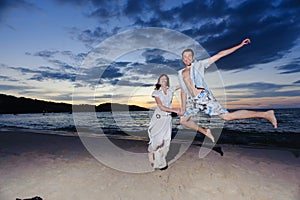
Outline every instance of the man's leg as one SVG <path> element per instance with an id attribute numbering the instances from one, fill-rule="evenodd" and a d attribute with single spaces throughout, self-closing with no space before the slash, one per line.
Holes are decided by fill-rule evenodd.
<path id="1" fill-rule="evenodd" d="M 218 115 L 223 119 L 227 121 L 243 119 L 256 118 L 262 118 L 266 119 L 272 123 L 275 129 L 276 127 L 277 129 L 277 120 L 274 114 L 274 111 L 272 110 L 267 111 L 263 112 L 252 111 L 246 110 L 240 110 L 229 113 L 231 112 L 223 114 Z"/>
<path id="2" fill-rule="evenodd" d="M 210 129 L 205 129 L 196 124 L 194 121 L 192 121 L 190 116 L 184 116 L 180 117 L 180 124 L 191 129 L 201 133 L 205 135 L 211 139 L 213 143 L 214 141 L 215 143 L 214 137 L 211 133 Z"/>

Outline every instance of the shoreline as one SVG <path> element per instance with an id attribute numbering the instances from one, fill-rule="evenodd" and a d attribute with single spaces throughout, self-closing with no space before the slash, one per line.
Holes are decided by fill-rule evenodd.
<path id="1" fill-rule="evenodd" d="M 287 133 L 287 135 L 280 133 L 250 133 L 223 129 L 215 145 L 229 145 L 242 147 L 249 148 L 272 149 L 284 150 L 293 151 L 300 151 L 300 133 Z M 103 129 L 103 132 L 92 132 L 89 130 L 86 131 L 86 134 L 83 132 L 84 137 L 92 137 L 99 138 L 103 137 L 111 139 L 129 140 L 138 141 L 142 141 L 149 142 L 148 136 L 146 131 L 126 132 L 120 130 L 108 129 Z M 31 134 L 33 133 L 38 134 L 53 135 L 75 137 L 80 137 L 76 131 L 62 131 L 44 130 L 40 130 L 8 128 L 0 128 L 0 133 L 18 133 Z M 204 136 L 201 134 L 196 134 L 194 139 L 192 143 L 194 145 L 199 145 L 203 144 Z M 185 142 L 184 138 L 177 140 L 173 138 L 176 134 L 175 132 L 179 129 L 173 129 L 172 134 L 172 142 L 178 143 Z"/>
<path id="2" fill-rule="evenodd" d="M 5 149 L 11 149 L 8 151 L 13 154 L 18 155 L 24 152 L 20 152 L 21 148 L 25 151 L 29 151 L 36 150 L 40 149 L 44 151 L 48 149 L 55 148 L 51 145 L 53 140 L 56 144 L 59 137 L 61 141 L 60 144 L 65 142 L 72 151 L 77 152 L 83 153 L 90 157 L 90 153 L 85 147 L 77 133 L 63 132 L 57 132 L 34 130 L 10 130 L 8 131 L 0 131 L 0 155 L 7 155 Z M 223 148 L 235 148 L 261 150 L 274 150 L 286 152 L 290 153 L 295 159 L 300 157 L 300 148 L 282 147 L 275 146 L 238 144 L 226 144 L 220 143 L 214 144 L 212 148 L 210 143 L 203 145 L 203 141 L 200 141 L 195 139 L 190 145 L 197 148 L 204 147 L 210 148 L 213 152 L 223 156 L 226 152 L 223 151 Z M 122 148 L 127 148 L 131 146 L 131 143 L 134 144 L 138 143 L 140 153 L 141 152 L 146 153 L 149 140 L 145 138 L 136 138 L 131 136 L 127 137 L 117 135 L 113 136 L 109 136 L 105 135 L 101 136 L 97 135 L 88 135 L 84 137 L 96 138 L 100 139 L 104 137 L 109 139 L 113 143 Z M 172 141 L 171 145 L 175 145 L 180 144 L 185 142 L 182 141 Z M 17 146 L 17 152 L 10 147 Z M 31 138 L 35 138 L 32 141 Z M 37 146 L 41 146 L 38 149 Z"/>

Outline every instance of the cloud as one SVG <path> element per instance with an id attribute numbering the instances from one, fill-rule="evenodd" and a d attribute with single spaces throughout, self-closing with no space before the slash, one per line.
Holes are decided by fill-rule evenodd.
<path id="1" fill-rule="evenodd" d="M 32 77 L 27 80 L 34 80 L 38 81 L 49 80 L 49 79 L 54 80 L 64 80 L 75 81 L 76 75 L 76 74 L 69 73 L 57 72 L 49 71 L 49 69 L 53 69 L 48 67 L 43 67 L 44 70 L 33 70 L 28 68 L 18 67 L 10 67 L 10 69 L 11 69 L 22 72 L 22 73 L 27 74 L 32 74 Z"/>
<path id="2" fill-rule="evenodd" d="M 64 94 L 52 96 L 48 96 L 53 100 L 60 101 L 72 101 L 72 93 L 67 93 L 69 94 Z"/>
<path id="3" fill-rule="evenodd" d="M 138 87 L 149 87 L 155 85 L 153 84 L 146 83 L 144 82 L 140 82 L 140 78 L 138 78 L 134 80 L 130 79 L 130 80 L 123 78 L 121 79 L 114 79 L 110 81 L 110 84 L 119 86 L 123 86 Z"/>
<path id="4" fill-rule="evenodd" d="M 106 38 L 110 36 L 110 34 L 104 29 L 100 27 L 96 27 L 93 31 L 89 29 L 84 30 L 78 37 L 79 40 L 90 45 L 94 43 L 96 41 L 101 41 L 101 40 Z"/>
<path id="5" fill-rule="evenodd" d="M 101 94 L 103 95 L 99 95 L 95 96 L 95 99 L 111 99 L 112 97 L 112 95 L 110 94 Z"/>
<path id="6" fill-rule="evenodd" d="M 279 85 L 279 84 L 255 82 L 256 83 L 244 84 L 240 84 L 228 86 L 225 88 L 227 93 L 228 93 L 228 97 L 233 98 L 249 98 L 270 97 L 277 97 L 284 96 L 289 97 L 300 96 L 300 90 L 292 90 L 288 88 L 294 86 L 289 84 L 285 85 Z M 240 95 L 235 95 L 238 93 Z"/>
<path id="7" fill-rule="evenodd" d="M 4 76 L 0 75 L 0 80 L 7 81 L 11 81 L 14 82 L 18 80 L 7 76 Z"/>
<path id="8" fill-rule="evenodd" d="M 159 66 L 173 68 L 174 70 L 178 70 L 182 68 L 184 68 L 181 58 L 177 55 L 169 54 L 171 53 L 160 49 L 147 49 L 141 54 L 145 59 L 145 63 L 146 65 L 155 64 Z M 141 63 L 135 63 L 136 65 L 140 65 L 141 67 Z M 153 74 L 158 74 L 156 73 L 155 73 Z M 167 57 L 172 57 L 170 58 Z"/>
<path id="9" fill-rule="evenodd" d="M 13 90 L 18 91 L 27 89 L 31 89 L 34 87 L 26 86 L 11 85 L 2 85 L 4 84 L 0 85 L 0 87 L 2 91 L 6 91 L 6 90 L 8 91 Z"/>
<path id="10" fill-rule="evenodd" d="M 114 65 L 110 65 L 112 66 L 108 66 L 104 72 L 102 73 L 101 78 L 108 79 L 116 78 L 120 77 L 124 76 L 123 75 L 120 71 L 119 67 Z"/>
<path id="11" fill-rule="evenodd" d="M 57 49 L 56 51 L 43 50 L 45 51 L 40 51 L 35 53 L 34 56 L 42 57 L 43 58 L 47 59 L 52 57 L 58 53 Z M 29 53 L 27 53 L 27 55 L 32 55 Z"/>
<path id="12" fill-rule="evenodd" d="M 127 1 L 127 5 L 125 7 L 124 11 L 123 11 L 126 16 L 135 17 L 135 16 L 146 17 L 150 14 L 156 13 L 155 14 L 160 12 L 160 9 L 164 1 L 158 0 L 144 0 L 142 1 Z"/>
<path id="13" fill-rule="evenodd" d="M 248 69 L 253 67 L 257 64 L 270 62 L 279 59 L 290 49 L 295 45 L 295 41 L 299 36 L 300 28 L 297 24 L 300 22 L 295 13 L 299 13 L 299 5 L 295 7 L 292 5 L 272 5 L 272 3 L 268 1 L 247 1 L 235 8 L 228 8 L 224 14 L 226 14 L 224 25 L 224 32 L 219 34 L 210 33 L 212 36 L 202 43 L 205 48 L 212 54 L 216 53 L 218 51 L 232 46 L 239 43 L 243 39 L 246 37 L 250 37 L 252 39 L 252 43 L 246 47 L 231 55 L 220 60 L 217 64 L 219 69 L 228 70 L 233 70 L 243 68 Z M 292 12 L 296 15 L 291 15 Z"/>
<path id="14" fill-rule="evenodd" d="M 117 62 L 113 62 L 112 64 L 105 66 L 101 66 L 91 67 L 87 69 L 82 69 L 82 74 L 78 75 L 76 81 L 80 83 L 79 87 L 88 85 L 93 86 L 100 84 L 101 85 L 123 86 L 136 87 L 149 87 L 154 85 L 153 80 L 156 80 L 159 75 L 163 73 L 170 75 L 177 75 L 177 71 L 176 66 L 178 65 L 173 65 L 174 63 L 178 64 L 178 60 L 174 61 L 173 59 L 169 61 L 159 54 L 158 56 L 158 60 L 163 60 L 164 64 L 157 63 L 152 61 L 157 61 L 153 53 L 152 56 L 149 56 L 149 51 L 144 51 L 148 53 L 142 53 L 143 56 L 147 57 L 147 60 L 151 63 L 131 62 L 122 62 L 124 61 Z"/>
<path id="15" fill-rule="evenodd" d="M 151 26 L 162 26 L 162 24 L 168 24 L 167 26 L 176 30 L 184 33 L 200 42 L 206 49 L 212 55 L 223 49 L 228 48 L 240 43 L 244 38 L 249 37 L 252 39 L 252 43 L 235 53 L 218 61 L 218 68 L 224 70 L 249 69 L 258 64 L 270 62 L 279 59 L 290 49 L 297 44 L 295 42 L 300 34 L 300 28 L 298 25 L 300 21 L 297 17 L 300 10 L 300 5 L 292 1 L 283 1 L 277 4 L 267 1 L 256 0 L 252 1 L 246 1 L 233 7 L 224 1 L 198 1 L 194 0 L 165 11 L 161 10 L 157 14 L 156 19 L 161 19 L 158 24 L 152 17 L 142 20 L 138 17 L 135 24 Z M 164 18 L 166 13 L 173 16 Z"/>
<path id="16" fill-rule="evenodd" d="M 281 71 L 284 71 L 279 73 L 281 74 L 287 74 L 296 73 L 300 72 L 300 66 L 299 62 L 300 58 L 299 60 L 295 61 L 292 62 L 281 66 L 275 68 Z"/>
<path id="17" fill-rule="evenodd" d="M 54 73 L 56 72 L 39 71 L 39 72 L 36 73 L 38 74 L 33 75 L 29 80 L 41 81 L 49 79 L 54 80 L 68 80 L 73 82 L 74 81 L 76 76 L 75 76 L 71 74 L 63 74 L 58 72 Z"/>
<path id="18" fill-rule="evenodd" d="M 124 14 L 128 16 L 136 16 L 136 14 L 141 13 L 141 12 L 143 9 L 143 1 L 129 1 L 126 6 L 124 10 Z"/>
<path id="19" fill-rule="evenodd" d="M 60 71 L 63 73 L 74 73 L 77 71 L 77 67 L 74 67 L 74 66 L 63 61 L 61 60 L 66 59 L 75 64 L 81 62 L 84 58 L 86 55 L 85 53 L 81 53 L 76 55 L 74 54 L 70 51 L 47 50 L 42 50 L 44 51 L 39 51 L 35 53 L 26 52 L 25 55 L 31 56 L 35 56 L 43 58 L 45 60 L 51 64 L 55 67 L 59 67 L 57 68 L 59 69 L 47 66 L 41 66 L 40 69 L 55 71 Z M 62 59 L 56 59 L 56 57 L 60 57 Z"/>
<path id="20" fill-rule="evenodd" d="M 235 85 L 227 86 L 226 89 L 248 89 L 254 91 L 260 90 L 262 91 L 269 90 L 280 89 L 284 87 L 290 86 L 292 85 L 280 85 L 271 83 L 257 82 L 256 82 L 254 83 L 239 84 Z"/>
<path id="21" fill-rule="evenodd" d="M 115 99 L 119 99 L 126 98 L 128 99 L 128 96 L 127 95 L 119 94 L 107 94 L 106 93 L 99 95 L 95 95 L 95 99 L 113 99 L 111 100 Z"/>
<path id="22" fill-rule="evenodd" d="M 144 30 L 130 31 L 116 36 L 106 41 L 91 52 L 87 56 L 83 63 L 81 73 L 76 79 L 82 86 L 87 84 L 91 86 L 101 84 L 106 84 L 128 86 L 149 86 L 148 82 L 153 82 L 162 72 L 170 75 L 176 75 L 178 69 L 183 68 L 183 65 L 179 55 L 175 54 L 172 49 L 175 49 L 175 53 L 179 48 L 181 54 L 181 47 L 182 43 L 193 45 L 195 41 L 188 40 L 177 33 L 170 34 L 170 32 L 163 29 L 146 29 Z M 167 46 L 170 41 L 172 42 L 171 48 L 165 47 L 169 50 L 162 50 L 159 48 L 150 48 L 148 44 L 154 46 L 160 46 L 164 47 L 163 41 Z M 154 41 L 151 35 L 159 33 L 161 38 Z M 172 39 L 177 39 L 176 44 Z M 128 41 L 128 46 L 122 44 L 126 43 Z M 163 37 L 164 34 L 168 37 Z M 135 79 L 132 77 L 138 77 Z"/>
<path id="23" fill-rule="evenodd" d="M 300 80 L 296 81 L 295 80 L 294 84 L 300 84 Z"/>
<path id="24" fill-rule="evenodd" d="M 103 84 L 109 82 L 113 83 L 115 79 L 124 76 L 123 72 L 121 70 L 122 68 L 126 68 L 127 63 L 129 62 L 114 62 L 108 65 L 104 65 L 99 64 L 99 66 L 90 66 L 87 68 L 82 68 L 80 74 L 79 72 L 76 76 L 76 80 L 79 85 L 77 86 L 82 86 L 89 85 L 94 86 L 99 84 Z"/>
<path id="25" fill-rule="evenodd" d="M 272 2 L 265 0 L 260 0 L 244 1 L 240 3 L 230 3 L 230 1 L 221 0 L 203 1 L 193 0 L 188 2 L 175 4 L 172 8 L 168 9 L 168 5 L 164 2 L 158 1 L 145 0 L 143 1 L 122 1 L 122 3 L 116 4 L 111 3 L 107 8 L 105 3 L 101 1 L 92 1 L 93 5 L 103 12 L 92 12 L 91 16 L 98 19 L 102 19 L 106 16 L 110 20 L 115 19 L 126 18 L 129 20 L 122 26 L 127 28 L 150 27 L 166 27 L 183 33 L 197 40 L 212 55 L 219 51 L 240 43 L 244 38 L 249 37 L 252 39 L 252 43 L 246 47 L 231 55 L 220 60 L 217 64 L 219 69 L 226 70 L 249 69 L 255 67 L 255 65 L 270 62 L 279 59 L 290 49 L 297 44 L 295 42 L 300 34 L 299 17 L 297 17 L 300 10 L 300 4 L 292 0 Z M 79 36 L 79 40 L 89 44 L 109 37 L 121 30 L 120 26 L 114 31 L 109 31 L 100 26 L 93 30 L 85 30 Z M 166 6 L 162 10 L 162 5 Z M 112 12 L 112 10 L 117 10 L 117 12 Z M 114 13 L 113 17 L 110 13 Z"/>

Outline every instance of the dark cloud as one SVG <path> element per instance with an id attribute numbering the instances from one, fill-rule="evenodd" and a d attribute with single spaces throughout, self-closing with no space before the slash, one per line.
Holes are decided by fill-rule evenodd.
<path id="1" fill-rule="evenodd" d="M 32 77 L 28 79 L 31 80 L 41 81 L 50 79 L 53 80 L 64 80 L 75 81 L 76 77 L 76 74 L 60 72 L 56 72 L 50 71 L 48 70 L 52 68 L 47 67 L 43 67 L 44 70 L 34 70 L 26 68 L 20 67 L 10 67 L 10 68 L 21 72 L 25 74 L 32 74 Z"/>
<path id="2" fill-rule="evenodd" d="M 175 59 L 168 59 L 165 54 L 167 53 L 166 51 L 159 49 L 146 49 L 142 54 L 142 55 L 145 59 L 146 66 L 147 65 L 151 64 L 164 65 L 175 70 L 178 70 L 184 67 L 182 63 L 181 58 Z M 144 64 L 140 64 L 139 66 L 143 65 Z M 163 67 L 165 66 L 160 66 Z M 137 64 L 136 62 L 135 64 Z M 155 70 L 157 70 L 156 68 Z M 156 72 L 155 74 L 157 74 Z"/>
<path id="3" fill-rule="evenodd" d="M 295 80 L 294 84 L 300 84 L 300 80 L 296 81 Z"/>
<path id="4" fill-rule="evenodd" d="M 146 61 L 144 62 L 149 63 L 164 63 L 165 61 L 165 57 L 164 59 L 163 55 L 165 52 L 165 51 L 158 49 L 151 49 L 144 51 L 142 54 L 142 56 L 144 56 Z"/>
<path id="5" fill-rule="evenodd" d="M 7 89 L 7 91 L 11 90 L 15 90 L 18 91 L 28 89 L 32 89 L 32 87 L 28 86 L 24 86 L 10 85 L 0 85 L 1 92 L 2 91 L 6 91 Z"/>
<path id="6" fill-rule="evenodd" d="M 145 82 L 140 82 L 140 81 L 139 77 L 137 80 L 131 80 L 133 79 L 128 80 L 128 79 L 123 78 L 121 79 L 114 79 L 110 81 L 110 84 L 119 86 L 123 86 L 138 87 L 147 87 L 154 86 L 154 84 L 144 83 Z"/>
<path id="7" fill-rule="evenodd" d="M 97 10 L 90 14 L 92 15 L 89 16 L 96 17 L 99 19 L 101 19 L 102 23 L 103 21 L 106 22 L 104 21 L 105 19 L 107 23 L 108 22 L 107 19 L 112 18 L 110 17 L 117 16 L 118 14 L 118 13 L 113 11 L 111 12 L 105 8 L 98 8 Z"/>
<path id="8" fill-rule="evenodd" d="M 160 12 L 161 6 L 162 5 L 164 1 L 158 0 L 144 0 L 142 1 L 127 1 L 127 5 L 125 6 L 124 13 L 126 16 L 135 17 L 137 16 L 142 17 L 146 17 L 154 13 L 156 14 Z"/>
<path id="9" fill-rule="evenodd" d="M 250 98 L 269 97 L 290 96 L 290 97 L 299 96 L 300 96 L 300 90 L 292 90 L 284 91 L 284 89 L 292 86 L 294 85 L 281 85 L 269 83 L 265 83 L 255 82 L 257 83 L 244 84 L 240 84 L 229 86 L 228 85 L 225 89 L 228 94 L 227 96 L 231 98 Z M 238 95 L 236 95 L 236 93 L 240 93 L 242 91 L 246 91 L 245 93 Z"/>
<path id="10" fill-rule="evenodd" d="M 276 3 L 265 0 L 265 1 L 258 0 L 246 1 L 233 7 L 224 0 L 219 1 L 200 1 L 194 0 L 174 7 L 168 10 L 161 10 L 156 8 L 149 12 L 148 17 L 143 17 L 139 15 L 146 8 L 142 8 L 141 2 L 136 4 L 129 3 L 124 11 L 135 20 L 135 25 L 142 26 L 153 26 L 170 28 L 181 32 L 199 41 L 212 56 L 219 51 L 240 43 L 245 37 L 250 37 L 252 41 L 250 45 L 229 56 L 222 59 L 217 63 L 219 69 L 227 70 L 246 69 L 252 68 L 256 64 L 267 63 L 282 58 L 283 55 L 296 44 L 295 42 L 299 37 L 300 29 L 299 22 L 300 4 L 295 1 L 280 1 Z"/>
<path id="11" fill-rule="evenodd" d="M 141 12 L 143 9 L 143 1 L 129 1 L 126 6 L 124 10 L 124 14 L 128 16 L 135 16 L 140 13 L 141 13 Z"/>
<path id="12" fill-rule="evenodd" d="M 86 47 L 90 47 L 117 33 L 121 30 L 125 30 L 128 28 L 133 28 L 145 26 L 162 26 L 161 20 L 157 15 L 160 11 L 160 7 L 163 1 L 155 0 L 131 1 L 102 1 L 92 0 L 93 9 L 86 16 L 94 18 L 99 21 L 100 25 L 94 29 L 87 29 L 81 32 L 74 29 L 70 31 L 79 40 L 85 43 Z M 120 27 L 116 24 L 125 18 L 129 20 L 124 24 Z"/>
<path id="13" fill-rule="evenodd" d="M 86 84 L 92 86 L 109 82 L 113 82 L 114 79 L 124 76 L 125 75 L 121 72 L 121 68 L 126 68 L 128 62 L 114 62 L 109 65 L 103 66 L 90 66 L 89 68 L 81 69 L 80 74 L 77 74 L 76 78 L 76 82 L 79 84 L 77 86 L 79 87 L 83 85 L 85 86 Z"/>
<path id="14" fill-rule="evenodd" d="M 119 94 L 101 94 L 103 95 L 99 95 L 95 96 L 96 101 L 98 99 L 115 99 L 113 98 L 121 99 L 125 97 L 128 99 L 128 96 L 123 95 Z"/>
<path id="15" fill-rule="evenodd" d="M 108 79 L 116 78 L 124 76 L 122 75 L 124 74 L 120 72 L 120 68 L 114 65 L 107 67 L 105 71 L 102 73 L 101 78 Z"/>
<path id="16" fill-rule="evenodd" d="M 41 81 L 49 79 L 54 80 L 64 80 L 75 81 L 76 77 L 75 75 L 66 73 L 53 72 L 45 71 L 39 71 L 39 72 L 32 76 L 29 80 L 32 80 Z"/>
<path id="17" fill-rule="evenodd" d="M 126 68 L 129 63 L 130 65 L 130 62 L 114 62 L 108 66 L 99 68 L 98 74 L 100 75 L 99 78 L 104 79 L 110 79 L 110 80 L 121 77 L 125 74 L 121 72 L 121 68 Z M 104 72 L 103 69 L 103 68 L 105 68 Z M 101 76 L 100 73 L 100 72 L 102 72 Z"/>
<path id="18" fill-rule="evenodd" d="M 137 17 L 135 23 L 135 25 L 143 27 L 162 27 L 163 25 L 163 24 L 160 18 L 156 17 L 154 17 L 148 20 L 145 20 L 139 17 Z"/>
<path id="19" fill-rule="evenodd" d="M 58 101 L 72 101 L 72 95 L 74 94 L 70 93 L 69 94 L 65 94 L 57 95 L 49 97 L 49 99 L 55 100 Z"/>
<path id="20" fill-rule="evenodd" d="M 70 51 L 62 51 L 62 52 L 55 50 L 44 50 L 34 53 L 34 54 L 27 52 L 24 54 L 31 56 L 31 55 L 40 57 L 47 61 L 55 66 L 59 67 L 59 69 L 55 69 L 48 66 L 42 66 L 39 68 L 46 70 L 60 70 L 65 72 L 67 71 L 74 72 L 72 73 L 76 72 L 77 68 L 61 60 L 57 59 L 55 59 L 55 56 L 61 56 L 59 55 L 66 56 L 72 60 L 75 63 L 83 60 L 83 58 L 87 55 L 83 53 L 76 55 L 75 55 Z"/>
<path id="21" fill-rule="evenodd" d="M 100 98 L 100 99 L 105 98 L 112 98 L 112 95 L 110 94 L 101 94 L 103 95 L 98 96 L 100 95 L 94 97 L 97 99 Z"/>
<path id="22" fill-rule="evenodd" d="M 177 74 L 177 70 L 183 67 L 179 64 L 182 63 L 180 60 L 174 60 L 166 59 L 163 50 L 154 49 L 152 50 L 145 50 L 141 55 L 145 58 L 145 62 L 123 62 L 125 61 L 114 62 L 109 65 L 103 66 L 99 65 L 99 66 L 92 67 L 82 70 L 80 75 L 77 76 L 77 80 L 81 85 L 77 86 L 79 87 L 86 84 L 91 85 L 100 85 L 104 84 L 124 86 L 139 87 L 146 87 L 153 86 L 154 83 L 143 82 L 145 77 L 145 76 L 156 79 L 161 73 L 165 73 L 171 75 Z"/>
<path id="23" fill-rule="evenodd" d="M 124 86 L 141 87 L 146 87 L 153 86 L 154 83 L 143 82 L 143 77 L 147 76 L 156 79 L 161 73 L 165 73 L 171 75 L 177 74 L 177 68 L 181 68 L 180 67 L 181 60 L 169 60 L 165 58 L 160 50 L 154 49 L 156 50 L 147 50 L 141 54 L 145 59 L 146 63 L 132 62 L 115 62 L 109 65 L 105 66 L 101 66 L 91 67 L 87 69 L 82 70 L 82 74 L 77 76 L 77 80 L 83 85 L 93 85 L 104 84 Z"/>
<path id="24" fill-rule="evenodd" d="M 246 69 L 252 67 L 256 64 L 270 62 L 280 58 L 290 49 L 294 46 L 300 32 L 299 21 L 296 14 L 291 16 L 291 13 L 299 13 L 299 7 L 294 7 L 290 6 L 289 8 L 281 8 L 282 4 L 274 5 L 269 1 L 262 1 L 254 0 L 252 1 L 247 1 L 235 8 L 228 8 L 225 13 L 227 17 L 223 25 L 226 31 L 218 35 L 210 32 L 212 36 L 202 43 L 211 55 L 223 49 L 228 48 L 236 44 L 240 43 L 242 39 L 249 37 L 252 39 L 252 43 L 246 47 L 231 55 L 220 60 L 217 64 L 220 69 L 227 70 L 233 70 L 242 68 Z"/>
<path id="25" fill-rule="evenodd" d="M 40 51 L 35 53 L 34 56 L 36 56 L 48 59 L 48 58 L 52 57 L 58 53 L 60 51 L 55 51 L 43 50 L 45 51 Z M 27 55 L 31 55 L 30 53 L 26 53 Z"/>
<path id="26" fill-rule="evenodd" d="M 11 77 L 5 76 L 0 75 L 0 80 L 7 81 L 17 81 L 17 80 Z"/>
<path id="27" fill-rule="evenodd" d="M 243 95 L 233 95 L 229 94 L 228 96 L 232 97 L 233 98 L 255 98 L 272 97 L 270 98 L 279 97 L 284 97 L 282 96 L 289 97 L 299 97 L 300 95 L 300 90 L 292 90 L 288 91 L 271 91 L 259 93 L 259 92 L 252 93 L 248 93 Z"/>
<path id="28" fill-rule="evenodd" d="M 296 62 L 292 62 L 288 64 L 277 67 L 275 68 L 277 69 L 283 72 L 280 72 L 280 74 L 288 74 L 300 72 L 300 66 L 299 61 L 294 61 Z"/>
<path id="29" fill-rule="evenodd" d="M 193 23 L 198 23 L 199 21 L 204 20 L 208 18 L 214 18 L 223 17 L 226 13 L 226 9 L 228 8 L 228 4 L 224 1 L 220 0 L 206 1 L 202 1 L 194 0 L 184 4 L 179 7 L 173 9 L 174 12 L 177 13 L 182 22 L 190 23 L 195 24 Z"/>
<path id="30" fill-rule="evenodd" d="M 160 74 L 164 73 L 170 75 L 177 75 L 177 69 L 171 65 L 172 66 L 164 65 L 166 64 L 153 63 L 149 63 L 143 64 L 145 63 L 141 63 L 136 67 L 131 69 L 130 71 L 132 74 L 141 75 L 149 75 L 153 78 L 157 78 Z"/>
<path id="31" fill-rule="evenodd" d="M 50 59 L 47 61 L 54 65 L 59 67 L 59 69 L 62 69 L 60 70 L 64 71 L 68 70 L 74 72 L 78 69 L 77 68 L 64 62 L 60 60 L 54 59 Z"/>
<path id="32" fill-rule="evenodd" d="M 72 66 L 67 64 L 65 65 L 63 65 L 63 69 L 70 70 L 75 70 L 77 69 Z"/>
<path id="33" fill-rule="evenodd" d="M 120 12 L 123 8 L 123 1 L 117 0 L 108 1 L 104 0 L 91 0 L 92 5 L 96 8 L 96 11 L 92 12 L 92 16 L 93 14 L 95 17 L 106 18 L 108 17 L 120 15 Z"/>
<path id="34" fill-rule="evenodd" d="M 87 29 L 82 31 L 80 31 L 76 29 L 70 30 L 70 32 L 72 35 L 76 35 L 74 37 L 78 40 L 84 43 L 87 48 L 92 48 L 93 46 L 98 44 L 105 39 L 109 38 L 110 36 L 114 35 L 118 32 L 120 28 L 118 27 L 108 28 L 104 28 L 99 26 L 92 30 L 91 29 Z"/>
<path id="35" fill-rule="evenodd" d="M 294 46 L 296 41 L 300 34 L 300 18 L 298 13 L 300 13 L 300 6 L 299 2 L 291 0 L 279 1 L 276 3 L 265 0 L 259 0 L 245 1 L 234 6 L 229 4 L 224 0 L 201 1 L 195 0 L 180 4 L 170 9 L 161 10 L 162 1 L 128 1 L 124 8 L 123 14 L 132 21 L 134 26 L 164 27 L 173 29 L 181 32 L 195 39 L 212 55 L 224 49 L 228 48 L 240 43 L 245 37 L 250 37 L 252 41 L 251 45 L 247 46 L 235 53 L 220 60 L 217 64 L 219 69 L 225 70 L 248 69 L 253 67 L 257 64 L 270 62 L 279 59 L 290 49 Z"/>
<path id="36" fill-rule="evenodd" d="M 256 83 L 240 84 L 228 86 L 227 85 L 226 89 L 247 89 L 253 91 L 257 91 L 257 90 L 261 91 L 265 91 L 269 90 L 273 91 L 278 89 L 282 89 L 283 87 L 292 86 L 290 85 L 281 85 L 270 83 L 258 82 L 254 82 Z"/>

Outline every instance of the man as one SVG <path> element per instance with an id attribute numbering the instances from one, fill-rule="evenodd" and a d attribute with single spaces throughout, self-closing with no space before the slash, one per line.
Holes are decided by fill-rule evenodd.
<path id="1" fill-rule="evenodd" d="M 216 115 L 225 120 L 235 120 L 253 118 L 263 118 L 269 120 L 273 124 L 274 128 L 277 128 L 277 121 L 273 109 L 265 112 L 260 112 L 245 110 L 240 110 L 233 112 L 228 112 L 222 105 L 217 102 L 212 93 L 207 86 L 204 77 L 204 70 L 221 58 L 230 54 L 250 43 L 250 39 L 244 39 L 240 44 L 228 49 L 221 51 L 215 55 L 211 57 L 204 60 L 198 61 L 194 61 L 194 53 L 191 49 L 187 49 L 183 51 L 182 56 L 182 60 L 186 67 L 178 72 L 179 78 L 180 83 L 182 88 L 181 93 L 181 113 L 180 124 L 181 124 L 189 128 L 202 133 L 210 138 L 214 142 L 214 138 L 211 133 L 210 129 L 205 129 L 197 125 L 191 118 L 193 116 L 200 112 L 203 112 L 211 116 Z"/>

